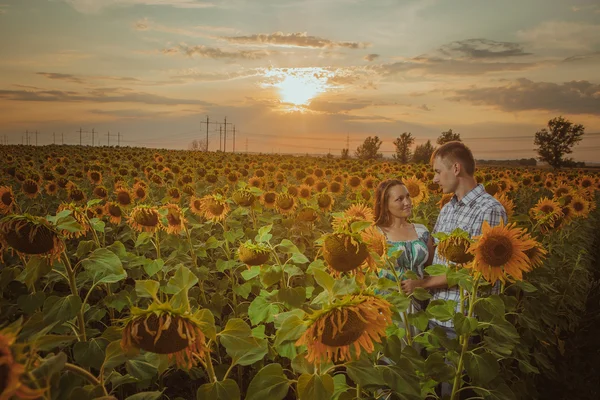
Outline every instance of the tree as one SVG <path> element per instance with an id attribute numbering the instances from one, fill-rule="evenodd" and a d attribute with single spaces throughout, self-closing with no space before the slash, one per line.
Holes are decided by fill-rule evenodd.
<path id="1" fill-rule="evenodd" d="M 404 164 L 409 162 L 411 157 L 411 151 L 410 147 L 414 144 L 414 138 L 410 132 L 405 132 L 392 143 L 396 146 L 396 152 L 393 156 L 393 158 L 400 162 Z"/>
<path id="2" fill-rule="evenodd" d="M 199 151 L 208 151 L 208 142 L 204 139 L 199 140 L 195 139 L 188 145 L 188 150 Z"/>
<path id="3" fill-rule="evenodd" d="M 349 157 L 349 149 L 347 148 L 343 148 L 341 154 L 341 159 L 348 159 Z"/>
<path id="4" fill-rule="evenodd" d="M 422 145 L 418 145 L 415 149 L 413 156 L 413 162 L 418 163 L 428 163 L 432 155 L 436 148 L 432 145 L 430 140 L 429 140 Z"/>
<path id="5" fill-rule="evenodd" d="M 571 158 L 564 158 L 564 155 L 572 153 L 572 147 L 580 141 L 584 132 L 584 126 L 580 124 L 576 125 L 565 119 L 561 115 L 547 122 L 547 127 L 535 133 L 534 145 L 538 146 L 537 152 L 539 156 L 538 159 L 547 163 L 556 169 L 573 164 Z"/>
<path id="6" fill-rule="evenodd" d="M 442 132 L 440 136 L 438 137 L 436 142 L 438 145 L 442 145 L 448 142 L 453 141 L 461 141 L 460 134 L 458 133 L 453 132 L 452 129 L 450 129 L 447 131 Z"/>
<path id="7" fill-rule="evenodd" d="M 358 159 L 369 160 L 381 158 L 384 156 L 380 153 L 378 153 L 380 147 L 383 142 L 376 136 L 372 137 L 370 136 L 365 139 L 364 143 L 357 148 L 355 153 Z"/>

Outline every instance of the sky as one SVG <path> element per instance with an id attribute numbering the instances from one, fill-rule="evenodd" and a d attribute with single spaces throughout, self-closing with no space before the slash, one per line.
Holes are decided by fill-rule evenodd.
<path id="1" fill-rule="evenodd" d="M 352 154 L 368 135 L 381 138 L 383 155 L 392 156 L 394 139 L 404 132 L 412 132 L 417 146 L 449 129 L 459 133 L 478 159 L 509 159 L 535 157 L 534 134 L 545 127 L 550 119 L 560 116 L 585 127 L 585 135 L 571 156 L 577 161 L 600 162 L 600 2 L 596 0 L 259 0 L 0 0 L 0 142 L 14 144 L 29 141 L 40 145 L 59 143 L 97 145 L 115 144 L 186 150 L 194 139 L 205 141 L 208 133 L 209 151 L 222 150 L 226 128 L 225 151 L 234 151 L 233 129 L 236 152 L 327 153 L 338 155 L 348 143 Z"/>

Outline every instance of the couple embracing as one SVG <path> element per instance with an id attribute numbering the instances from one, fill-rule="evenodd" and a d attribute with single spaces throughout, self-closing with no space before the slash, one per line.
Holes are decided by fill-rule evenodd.
<path id="1" fill-rule="evenodd" d="M 390 179 L 380 183 L 375 194 L 375 224 L 387 238 L 390 254 L 398 250 L 404 250 L 394 264 L 396 274 L 383 270 L 382 274 L 393 280 L 395 275 L 401 276 L 407 271 L 413 271 L 419 279 L 403 279 L 401 285 L 404 293 L 411 294 L 418 286 L 428 290 L 432 295 L 432 299 L 452 300 L 456 301 L 456 312 L 459 311 L 460 298 L 458 287 L 449 287 L 445 275 L 435 276 L 425 276 L 424 267 L 434 264 L 448 264 L 437 251 L 434 239 L 426 226 L 408 222 L 412 214 L 412 202 L 408 191 L 400 179 Z M 483 186 L 474 179 L 475 161 L 471 150 L 461 142 L 448 142 L 437 149 L 430 158 L 435 173 L 433 181 L 441 187 L 444 193 L 454 193 L 453 197 L 441 210 L 432 233 L 444 232 L 449 234 L 457 228 L 464 230 L 472 237 L 482 234 L 482 225 L 485 220 L 492 226 L 499 225 L 502 221 L 507 224 L 507 214 L 502 204 L 486 192 Z M 439 327 L 446 331 L 447 336 L 452 339 L 456 337 L 452 319 L 444 322 L 433 319 L 429 323 L 429 329 Z M 423 306 L 415 300 L 412 306 L 416 312 Z"/>

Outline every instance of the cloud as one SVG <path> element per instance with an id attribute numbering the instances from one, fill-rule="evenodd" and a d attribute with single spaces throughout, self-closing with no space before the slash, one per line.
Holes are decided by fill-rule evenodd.
<path id="1" fill-rule="evenodd" d="M 582 22 L 556 21 L 546 21 L 530 29 L 518 31 L 517 36 L 534 48 L 586 51 L 597 51 L 600 44 L 600 25 Z"/>
<path id="2" fill-rule="evenodd" d="M 125 119 L 148 118 L 146 117 L 155 118 L 161 116 L 167 116 L 173 113 L 169 111 L 145 110 L 133 109 L 107 110 L 93 109 L 88 112 L 99 115 L 103 115 Z"/>
<path id="3" fill-rule="evenodd" d="M 334 41 L 314 36 L 310 36 L 305 32 L 290 33 L 286 34 L 282 32 L 276 32 L 271 34 L 256 34 L 248 36 L 222 37 L 220 38 L 234 44 L 255 45 L 268 45 L 292 47 L 325 48 L 337 48 L 362 49 L 368 47 L 369 43 L 355 42 L 344 42 Z"/>
<path id="4" fill-rule="evenodd" d="M 42 72 L 38 72 L 35 74 L 43 76 L 49 79 L 66 81 L 68 82 L 81 84 L 84 83 L 81 79 L 72 74 L 52 73 Z"/>
<path id="5" fill-rule="evenodd" d="M 133 22 L 133 28 L 138 31 L 153 31 L 191 37 L 196 37 L 214 39 L 220 38 L 214 34 L 222 34 L 227 33 L 232 34 L 237 32 L 235 28 L 221 26 L 199 25 L 187 28 L 175 27 L 171 27 L 157 23 L 147 18 L 144 18 Z"/>
<path id="6" fill-rule="evenodd" d="M 137 92 L 124 88 L 105 88 L 92 90 L 87 93 L 72 91 L 46 90 L 0 90 L 0 99 L 16 101 L 60 102 L 79 102 L 102 103 L 136 103 L 156 105 L 180 105 L 184 104 L 203 105 L 209 105 L 210 103 L 199 100 L 171 98 L 143 92 Z"/>
<path id="7" fill-rule="evenodd" d="M 141 83 L 142 81 L 136 78 L 130 77 L 106 76 L 91 76 L 59 73 L 41 72 L 36 72 L 37 75 L 40 75 L 52 80 L 59 80 L 73 83 L 82 84 L 87 84 L 94 80 L 103 81 L 113 81 L 122 82 L 137 83 Z"/>
<path id="8" fill-rule="evenodd" d="M 129 7 L 138 5 L 157 6 L 168 6 L 178 8 L 192 9 L 193 8 L 206 8 L 215 7 L 214 3 L 196 0 L 57 0 L 62 1 L 70 5 L 79 12 L 87 14 L 99 12 L 106 8 L 119 7 Z"/>
<path id="9" fill-rule="evenodd" d="M 206 72 L 196 69 L 190 69 L 178 71 L 173 71 L 174 75 L 170 77 L 176 81 L 187 82 L 191 81 L 198 82 L 208 82 L 227 81 L 257 76 L 263 76 L 264 70 L 260 68 L 253 69 L 245 69 L 237 71 L 225 72 Z"/>
<path id="10" fill-rule="evenodd" d="M 375 59 L 379 57 L 379 54 L 367 54 L 363 59 L 370 62 L 374 61 Z"/>
<path id="11" fill-rule="evenodd" d="M 0 15 L 7 14 L 8 12 L 7 7 L 8 9 L 9 5 L 0 4 Z"/>
<path id="12" fill-rule="evenodd" d="M 478 38 L 451 42 L 440 47 L 431 52 L 414 57 L 404 59 L 400 61 L 372 66 L 373 70 L 384 76 L 389 76 L 413 71 L 426 75 L 452 75 L 456 76 L 479 75 L 496 72 L 509 71 L 517 71 L 535 68 L 538 64 L 531 62 L 518 62 L 510 60 L 517 57 L 527 56 L 531 54 L 524 51 L 520 44 L 511 42 L 501 42 Z"/>
<path id="13" fill-rule="evenodd" d="M 547 82 L 534 82 L 528 79 L 523 78 L 499 87 L 479 88 L 475 87 L 456 91 L 454 96 L 450 97 L 449 100 L 456 101 L 466 101 L 475 105 L 492 106 L 504 111 L 513 112 L 532 110 L 542 110 L 563 113 L 600 115 L 600 84 L 594 84 L 587 81 L 571 81 L 560 84 Z"/>
<path id="14" fill-rule="evenodd" d="M 522 44 L 511 42 L 502 42 L 479 38 L 460 40 L 439 47 L 438 52 L 453 59 L 494 59 L 508 57 L 531 55 L 531 53 L 524 52 Z"/>
<path id="15" fill-rule="evenodd" d="M 596 51 L 596 52 L 589 53 L 572 56 L 564 59 L 563 62 L 567 63 L 582 62 L 588 62 L 592 63 L 596 62 L 600 62 L 600 51 Z"/>
<path id="16" fill-rule="evenodd" d="M 344 102 L 334 101 L 327 101 L 318 99 L 314 99 L 307 107 L 309 110 L 316 111 L 331 114 L 346 113 L 350 111 L 363 109 L 373 105 L 372 101 L 356 99 L 348 99 Z"/>
<path id="17" fill-rule="evenodd" d="M 183 44 L 178 46 L 161 50 L 162 54 L 172 55 L 180 53 L 183 53 L 190 57 L 197 55 L 204 58 L 221 59 L 238 59 L 255 60 L 264 58 L 275 53 L 264 50 L 246 50 L 226 51 L 216 48 L 203 45 L 190 46 Z"/>

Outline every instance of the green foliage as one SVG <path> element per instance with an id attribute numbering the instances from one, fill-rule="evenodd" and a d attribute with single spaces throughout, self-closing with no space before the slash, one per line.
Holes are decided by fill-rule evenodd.
<path id="1" fill-rule="evenodd" d="M 357 158 L 364 160 L 373 160 L 378 159 L 383 157 L 379 150 L 383 142 L 376 136 L 372 137 L 370 136 L 365 139 L 364 143 L 357 148 L 355 153 Z"/>
<path id="2" fill-rule="evenodd" d="M 394 159 L 403 164 L 407 163 L 411 160 L 412 154 L 411 146 L 414 144 L 414 138 L 410 132 L 404 132 L 399 137 L 395 139 L 393 143 L 395 146 L 395 153 L 393 156 Z"/>
<path id="3" fill-rule="evenodd" d="M 427 142 L 421 145 L 417 145 L 415 149 L 411 160 L 415 163 L 425 163 L 425 164 L 429 163 L 432 155 L 436 148 L 432 145 L 429 139 Z"/>
<path id="4" fill-rule="evenodd" d="M 450 129 L 447 131 L 442 132 L 438 138 L 437 137 L 436 143 L 441 146 L 442 145 L 448 142 L 455 141 L 462 141 L 460 137 L 460 133 L 456 132 L 454 132 Z"/>
<path id="5" fill-rule="evenodd" d="M 573 146 L 582 140 L 585 128 L 580 124 L 574 124 L 560 116 L 548 121 L 547 127 L 535 133 L 534 144 L 538 147 L 537 151 L 539 156 L 539 160 L 547 163 L 557 169 L 570 164 L 572 160 L 563 156 L 572 153 Z"/>

